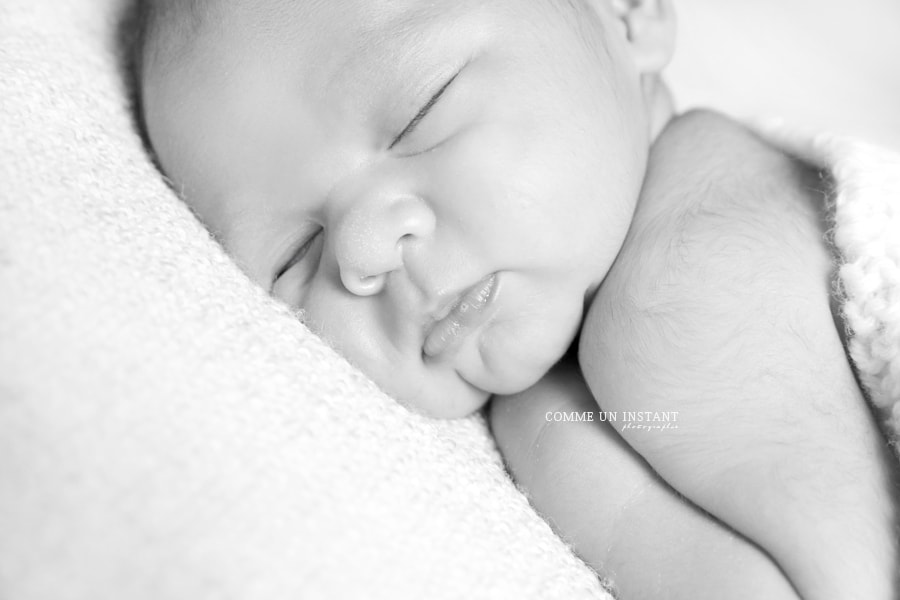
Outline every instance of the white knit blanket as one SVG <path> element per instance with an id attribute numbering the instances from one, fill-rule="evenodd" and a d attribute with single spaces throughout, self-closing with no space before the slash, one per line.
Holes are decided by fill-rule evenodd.
<path id="1" fill-rule="evenodd" d="M 288 311 L 250 283 L 166 187 L 147 158 L 131 120 L 116 57 L 115 27 L 122 0 L 0 0 L 0 597 L 17 599 L 314 598 L 467 599 L 608 598 L 594 574 L 555 536 L 509 479 L 481 417 L 445 423 L 418 417 L 399 407 L 309 332 Z M 811 160 L 832 166 L 840 184 L 836 238 L 847 262 L 842 270 L 855 359 L 875 401 L 887 411 L 897 404 L 900 375 L 898 163 L 872 149 L 819 141 L 804 146 Z"/>

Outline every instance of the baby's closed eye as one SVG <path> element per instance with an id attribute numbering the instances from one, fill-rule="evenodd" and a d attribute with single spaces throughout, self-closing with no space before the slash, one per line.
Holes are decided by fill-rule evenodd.
<path id="1" fill-rule="evenodd" d="M 286 258 L 281 259 L 270 290 L 272 294 L 287 301 L 293 300 L 304 286 L 315 276 L 319 266 L 324 243 L 324 229 L 320 227 L 299 238 L 297 242 L 291 246 Z"/>
<path id="2" fill-rule="evenodd" d="M 456 104 L 449 97 L 449 92 L 454 88 L 454 84 L 464 67 L 457 71 L 445 81 L 440 86 L 388 146 L 388 150 L 394 151 L 404 156 L 409 156 L 424 152 L 428 152 L 441 143 L 451 132 L 453 124 L 451 120 L 456 116 L 452 109 Z"/>

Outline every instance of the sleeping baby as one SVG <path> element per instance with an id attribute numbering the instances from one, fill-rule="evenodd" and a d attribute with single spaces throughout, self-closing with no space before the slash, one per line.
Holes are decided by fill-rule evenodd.
<path id="1" fill-rule="evenodd" d="M 301 314 L 307 325 L 401 403 L 431 416 L 454 419 L 481 409 L 491 397 L 490 422 L 509 469 L 536 508 L 588 564 L 617 587 L 621 598 L 776 598 L 889 600 L 898 594 L 894 465 L 843 350 L 841 320 L 831 301 L 831 258 L 824 240 L 824 200 L 830 181 L 725 117 L 707 111 L 676 116 L 660 73 L 673 52 L 674 26 L 669 0 L 150 0 L 140 6 L 135 61 L 143 123 L 158 164 L 173 186 L 249 277 Z M 614 416 L 647 417 L 644 426 L 624 427 Z M 670 420 L 670 427 L 645 426 L 660 417 Z"/>

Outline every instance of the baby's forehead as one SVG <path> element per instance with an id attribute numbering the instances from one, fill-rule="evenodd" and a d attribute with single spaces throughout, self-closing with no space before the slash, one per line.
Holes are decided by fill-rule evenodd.
<path id="1" fill-rule="evenodd" d="M 350 51 L 366 52 L 387 41 L 414 41 L 418 36 L 436 28 L 451 28 L 480 21 L 496 22 L 505 15 L 521 15 L 527 13 L 529 7 L 551 5 L 561 0 L 297 0 L 207 0 L 218 5 L 214 26 L 209 29 L 226 35 L 237 34 L 263 43 L 279 41 L 304 42 L 307 46 L 326 49 L 332 54 L 344 54 Z"/>
<path id="2" fill-rule="evenodd" d="M 479 31 L 485 31 L 485 24 L 494 20 L 481 18 L 507 2 L 503 0 L 484 2 L 469 0 L 332 0 L 326 2 L 284 0 L 230 1 L 221 3 L 182 62 L 201 72 L 235 72 L 254 64 L 292 72 L 292 78 L 307 89 L 330 90 L 338 89 L 346 93 L 362 93 L 389 83 L 378 79 L 390 74 L 400 77 L 417 71 L 411 63 L 438 62 L 457 54 L 475 54 Z"/>
<path id="3" fill-rule="evenodd" d="M 470 0 L 341 0 L 315 1 L 275 0 L 231 1 L 220 3 L 220 20 L 222 25 L 271 34 L 290 31 L 292 35 L 322 42 L 335 41 L 332 35 L 335 31 L 408 33 L 416 28 L 453 18 L 475 3 Z"/>

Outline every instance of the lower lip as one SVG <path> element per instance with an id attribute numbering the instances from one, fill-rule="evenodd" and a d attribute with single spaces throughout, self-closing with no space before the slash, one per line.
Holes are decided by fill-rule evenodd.
<path id="1" fill-rule="evenodd" d="M 492 274 L 469 289 L 448 315 L 436 323 L 426 337 L 423 348 L 425 355 L 432 357 L 438 357 L 449 353 L 456 349 L 469 334 L 483 324 L 491 314 L 497 288 L 497 274 Z"/>

